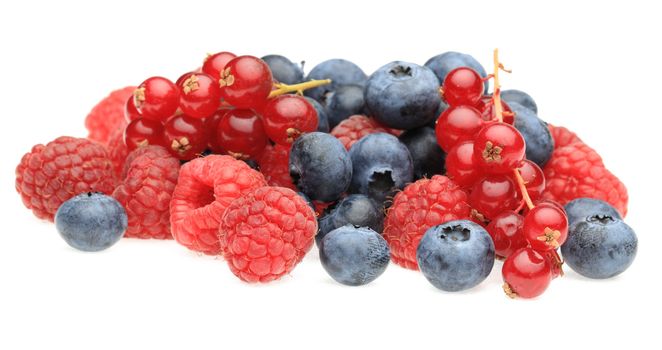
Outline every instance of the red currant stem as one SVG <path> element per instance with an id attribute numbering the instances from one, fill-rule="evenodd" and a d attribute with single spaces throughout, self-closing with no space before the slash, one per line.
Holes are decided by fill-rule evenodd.
<path id="1" fill-rule="evenodd" d="M 555 249 L 551 251 L 552 257 L 554 258 L 554 262 L 557 266 L 559 270 L 559 276 L 562 277 L 564 276 L 564 272 L 562 267 L 564 263 L 564 262 L 559 255 L 557 251 Z"/>
<path id="2" fill-rule="evenodd" d="M 525 202 L 529 210 L 535 207 L 530 197 L 526 188 L 525 183 L 518 169 L 514 169 L 513 171 L 521 192 L 523 199 Z"/>
<path id="3" fill-rule="evenodd" d="M 326 79 L 322 80 L 312 80 L 305 82 L 291 85 L 279 83 L 275 83 L 274 86 L 276 89 L 271 91 L 269 98 L 273 98 L 287 93 L 294 92 L 301 92 L 305 90 L 329 84 L 332 82 L 330 79 Z"/>
<path id="4" fill-rule="evenodd" d="M 501 102 L 500 92 L 499 71 L 502 70 L 509 73 L 512 71 L 506 70 L 503 65 L 499 62 L 498 55 L 498 48 L 494 50 L 493 58 L 494 62 L 494 73 L 490 75 L 494 78 L 494 86 L 493 99 L 495 110 L 496 118 L 498 122 L 503 122 L 503 108 Z"/>
<path id="5" fill-rule="evenodd" d="M 526 203 L 524 200 L 522 200 L 517 208 L 516 207 L 515 213 L 519 213 L 524 207 Z"/>

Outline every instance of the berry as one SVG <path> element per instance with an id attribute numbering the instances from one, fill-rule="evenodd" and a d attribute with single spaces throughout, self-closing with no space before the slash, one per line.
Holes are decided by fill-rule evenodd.
<path id="1" fill-rule="evenodd" d="M 570 227 L 572 227 L 575 223 L 586 220 L 588 218 L 594 216 L 608 216 L 614 219 L 622 219 L 617 210 L 608 203 L 599 199 L 587 198 L 578 198 L 571 201 L 564 206 Z"/>
<path id="2" fill-rule="evenodd" d="M 349 61 L 342 59 L 331 59 L 320 63 L 314 67 L 306 77 L 305 80 L 314 80 L 331 79 L 332 83 L 304 91 L 304 95 L 312 98 L 321 102 L 328 92 L 335 91 L 338 86 L 353 84 L 356 85 L 364 86 L 367 79 L 366 74 L 355 64 Z"/>
<path id="3" fill-rule="evenodd" d="M 294 142 L 290 150 L 289 167 L 289 172 L 293 182 L 299 190 L 314 200 L 327 202 L 338 199 L 348 188 L 352 179 L 352 163 L 349 155 L 341 143 L 333 135 L 317 132 L 312 132 L 303 135 Z"/>
<path id="4" fill-rule="evenodd" d="M 503 174 L 512 172 L 512 169 L 518 168 L 525 155 L 525 141 L 521 134 L 511 125 L 503 123 L 490 123 L 481 129 L 475 137 L 474 146 L 474 162 L 486 172 L 492 174 Z"/>
<path id="5" fill-rule="evenodd" d="M 476 182 L 469 197 L 469 203 L 475 211 L 471 213 L 473 217 L 480 222 L 485 222 L 495 217 L 504 211 L 509 210 L 514 210 L 518 205 L 516 185 L 511 178 L 505 175 L 490 175 Z"/>
<path id="6" fill-rule="evenodd" d="M 475 58 L 470 55 L 462 53 L 449 51 L 451 52 L 446 52 L 431 58 L 425 63 L 425 66 L 431 69 L 437 77 L 439 81 L 439 85 L 442 85 L 448 73 L 453 70 L 460 67 L 469 67 L 479 73 L 482 78 L 488 77 L 485 69 Z M 487 92 L 488 86 L 488 81 L 486 80 L 484 84 L 484 91 Z"/>
<path id="7" fill-rule="evenodd" d="M 393 130 L 380 125 L 375 119 L 367 117 L 363 115 L 355 115 L 346 119 L 341 122 L 331 130 L 331 134 L 340 140 L 348 151 L 352 146 L 355 143 L 363 137 L 367 135 L 380 132 L 393 134 Z"/>
<path id="8" fill-rule="evenodd" d="M 135 106 L 134 101 L 133 93 L 131 93 L 127 99 L 126 100 L 124 107 L 124 118 L 127 124 L 134 120 L 142 117 L 141 115 Z M 132 92 L 135 90 L 134 86 Z"/>
<path id="9" fill-rule="evenodd" d="M 434 129 L 430 127 L 425 126 L 423 127 L 406 131 L 399 136 L 399 140 L 407 147 L 412 157 L 414 170 L 414 181 L 422 178 L 444 173 L 444 165 L 446 155 L 437 142 Z"/>
<path id="10" fill-rule="evenodd" d="M 205 128 L 205 124 L 203 120 L 185 115 L 177 115 L 169 119 L 165 124 L 163 130 L 163 142 L 172 155 L 181 160 L 190 160 L 197 157 L 206 149 L 208 142 L 209 134 Z"/>
<path id="11" fill-rule="evenodd" d="M 549 130 L 544 122 L 538 118 L 534 112 L 517 103 L 511 103 L 512 110 L 515 114 L 515 119 L 514 126 L 520 132 L 524 139 L 526 144 L 526 151 L 525 149 L 526 158 L 534 162 L 541 167 L 545 165 L 551 156 L 554 149 L 554 141 Z"/>
<path id="12" fill-rule="evenodd" d="M 171 239 L 170 224 L 170 214 L 169 209 L 171 197 L 177 181 L 180 165 L 179 161 L 159 146 L 148 146 L 133 151 L 130 162 L 127 162 L 127 171 L 123 182 L 115 189 L 113 196 L 126 210 L 128 217 L 128 226 L 124 237 L 148 239 Z"/>
<path id="13" fill-rule="evenodd" d="M 548 287 L 552 279 L 552 267 L 549 261 L 540 253 L 528 247 L 517 250 L 505 260 L 502 269 L 502 274 L 504 281 L 503 289 L 509 297 L 533 298 L 542 294 Z"/>
<path id="14" fill-rule="evenodd" d="M 520 215 L 512 211 L 505 211 L 498 215 L 487 225 L 486 229 L 490 235 L 495 245 L 495 251 L 498 256 L 505 258 L 509 257 L 513 252 L 521 248 L 527 247 L 527 242 L 522 233 L 522 227 L 524 218 Z"/>
<path id="15" fill-rule="evenodd" d="M 446 157 L 445 164 L 447 175 L 451 179 L 462 188 L 471 188 L 477 180 L 482 176 L 482 170 L 477 167 L 474 155 L 474 145 L 473 141 L 467 141 L 459 144 L 452 148 Z"/>
<path id="16" fill-rule="evenodd" d="M 476 109 L 480 111 L 483 121 L 497 121 L 496 109 L 495 108 L 494 99 L 490 96 L 484 96 L 480 101 L 475 107 Z M 513 125 L 515 117 L 513 112 L 508 104 L 501 99 L 503 122 L 507 124 Z"/>
<path id="17" fill-rule="evenodd" d="M 202 118 L 207 117 L 214 113 L 220 105 L 220 89 L 215 78 L 207 74 L 191 72 L 183 75 L 178 79 L 177 84 L 179 91 L 180 99 L 179 106 L 184 114 L 196 118 Z"/>
<path id="18" fill-rule="evenodd" d="M 393 203 L 389 209 L 385 218 L 383 235 L 389 244 L 391 251 L 392 260 L 399 265 L 411 269 L 417 269 L 416 250 L 422 236 L 430 227 L 453 220 L 464 219 L 469 216 L 469 207 L 466 193 L 447 177 L 436 175 L 429 179 L 421 179 L 405 187 L 403 191 L 397 193 L 394 198 Z"/>
<path id="19" fill-rule="evenodd" d="M 368 228 L 347 225 L 329 232 L 323 239 L 319 252 L 322 265 L 330 276 L 339 283 L 351 286 L 358 286 L 367 284 L 373 281 L 385 271 L 390 259 L 390 252 L 388 244 L 380 234 Z"/>
<path id="20" fill-rule="evenodd" d="M 442 149 L 448 152 L 456 145 L 461 142 L 466 141 L 473 140 L 475 136 L 483 127 L 485 123 L 481 116 L 480 112 L 475 108 L 468 106 L 455 106 L 447 109 L 442 113 L 437 121 L 435 129 L 437 140 Z"/>
<path id="21" fill-rule="evenodd" d="M 149 145 L 164 145 L 163 132 L 163 126 L 160 121 L 144 118 L 140 118 L 132 121 L 124 130 L 124 141 L 129 151 L 131 151 L 137 148 Z"/>
<path id="22" fill-rule="evenodd" d="M 286 84 L 295 84 L 303 81 L 303 71 L 301 66 L 294 63 L 284 56 L 278 55 L 268 55 L 261 58 L 262 60 L 266 62 L 272 72 L 273 78 L 275 81 Z"/>
<path id="23" fill-rule="evenodd" d="M 211 76 L 216 80 L 220 79 L 222 72 L 226 66 L 228 62 L 237 57 L 235 54 L 228 52 L 219 52 L 212 55 L 209 55 L 206 57 L 202 66 L 202 72 Z"/>
<path id="24" fill-rule="evenodd" d="M 104 250 L 118 242 L 122 237 L 127 227 L 127 216 L 123 207 L 114 198 L 98 192 L 87 192 L 76 196 L 62 203 L 55 215 L 55 222 L 56 228 L 61 237 L 72 247 L 81 251 L 92 252 Z"/>
<path id="25" fill-rule="evenodd" d="M 561 249 L 565 262 L 576 272 L 588 278 L 601 279 L 613 277 L 623 272 L 632 264 L 637 252 L 638 242 L 636 234 L 629 226 L 619 219 L 609 216 L 595 215 L 578 222 L 571 228 L 568 239 Z"/>
<path id="26" fill-rule="evenodd" d="M 407 183 L 413 182 L 413 160 L 406 146 L 394 136 L 386 133 L 373 133 L 362 138 L 349 150 L 349 154 L 353 168 L 351 185 L 349 189 L 350 193 L 361 193 L 367 195 L 379 203 L 383 203 L 386 199 L 392 197 L 397 190 L 404 188 Z"/>
<path id="27" fill-rule="evenodd" d="M 287 94 L 272 99 L 267 103 L 262 112 L 264 123 L 264 129 L 269 138 L 277 144 L 287 145 L 292 143 L 298 137 L 303 133 L 310 132 L 317 130 L 318 124 L 318 119 L 315 108 L 302 96 Z"/>
<path id="28" fill-rule="evenodd" d="M 416 255 L 419 268 L 428 281 L 436 287 L 445 291 L 454 292 L 469 289 L 477 285 L 487 277 L 491 271 L 495 261 L 495 250 L 493 242 L 485 229 L 471 221 L 463 220 L 456 220 L 432 227 L 426 231 L 417 248 Z"/>
<path id="29" fill-rule="evenodd" d="M 520 175 L 521 175 L 530 198 L 534 201 L 541 198 L 542 194 L 545 189 L 546 181 L 542 170 L 533 162 L 527 159 L 525 159 L 522 163 L 519 169 Z M 521 195 L 518 191 L 518 195 L 521 199 Z M 517 181 L 514 178 L 513 181 Z"/>
<path id="30" fill-rule="evenodd" d="M 541 252 L 559 248 L 566 240 L 568 233 L 568 221 L 565 213 L 562 208 L 550 203 L 539 203 L 526 214 L 522 228 L 522 233 L 532 248 Z"/>
<path id="31" fill-rule="evenodd" d="M 258 160 L 260 171 L 264 176 L 267 182 L 271 186 L 277 186 L 289 188 L 296 191 L 296 187 L 293 183 L 289 173 L 289 148 L 281 145 L 268 145 L 261 154 Z"/>
<path id="32" fill-rule="evenodd" d="M 335 90 L 328 93 L 324 96 L 323 100 L 328 116 L 329 124 L 332 129 L 334 127 L 342 121 L 353 115 L 364 113 L 365 108 L 364 91 L 364 87 L 360 85 L 343 85 L 337 87 Z"/>
<path id="33" fill-rule="evenodd" d="M 443 96 L 445 101 L 451 106 L 467 105 L 472 106 L 478 103 L 482 96 L 484 87 L 482 78 L 479 73 L 472 69 L 467 67 L 459 67 L 449 72 L 446 76 L 443 82 Z"/>
<path id="34" fill-rule="evenodd" d="M 103 146 L 92 141 L 85 139 L 62 136 L 45 145 L 38 144 L 23 156 L 15 171 L 16 176 L 15 187 L 20 195 L 25 206 L 33 211 L 34 215 L 41 219 L 52 221 L 55 213 L 63 202 L 80 193 L 94 191 L 110 194 L 114 188 L 113 166 Z"/>
<path id="35" fill-rule="evenodd" d="M 258 58 L 253 56 L 239 56 L 228 62 L 221 74 L 219 80 L 221 91 L 221 96 L 231 105 L 238 108 L 247 108 L 256 107 L 264 104 L 273 86 L 273 80 L 269 67 L 265 62 Z"/>
<path id="36" fill-rule="evenodd" d="M 131 95 L 135 87 L 129 86 L 112 92 L 95 106 L 89 113 L 85 119 L 85 126 L 89 133 L 87 138 L 105 144 L 111 139 L 116 129 L 120 129 L 126 126 L 124 115 L 124 105 Z"/>
<path id="37" fill-rule="evenodd" d="M 222 108 L 213 113 L 212 115 L 204 119 L 205 128 L 208 132 L 208 147 L 215 153 L 220 154 L 224 154 L 225 152 L 218 144 L 217 135 L 218 125 L 221 119 L 229 109 L 224 109 Z"/>
<path id="38" fill-rule="evenodd" d="M 512 89 L 510 90 L 501 90 L 500 95 L 501 99 L 508 103 L 510 106 L 512 103 L 516 103 L 530 110 L 537 115 L 538 111 L 537 105 L 531 96 L 524 92 L 519 90 Z"/>
<path id="39" fill-rule="evenodd" d="M 176 85 L 166 78 L 160 77 L 151 77 L 146 80 L 137 87 L 134 91 L 134 104 L 137 110 L 144 118 L 159 121 L 164 121 L 174 114 L 179 106 L 180 98 L 179 90 Z"/>
<path id="40" fill-rule="evenodd" d="M 284 275 L 290 273 L 312 246 L 317 226 L 314 213 L 303 198 L 290 189 L 279 187 L 261 187 L 249 192 L 233 201 L 228 207 L 222 219 L 219 234 L 222 246 L 227 247 L 224 255 L 232 272 L 244 282 L 267 282 L 278 279 Z"/>
<path id="41" fill-rule="evenodd" d="M 234 109 L 226 111 L 216 126 L 216 135 L 215 139 L 219 147 L 224 150 L 229 154 L 241 159 L 256 157 L 262 152 L 268 143 L 268 139 L 264 129 L 262 120 L 253 110 Z"/>
<path id="42" fill-rule="evenodd" d="M 330 127 L 328 118 L 328 114 L 325 107 L 316 100 L 309 97 L 305 97 L 308 102 L 314 107 L 317 113 L 318 120 L 318 124 L 317 131 L 322 132 L 329 133 Z"/>
<path id="43" fill-rule="evenodd" d="M 108 157 L 111 161 L 113 165 L 114 174 L 117 179 L 121 179 L 124 177 L 121 177 L 123 168 L 124 168 L 125 160 L 129 152 L 128 148 L 124 141 L 124 129 L 115 129 L 113 133 L 106 146 Z"/>
<path id="44" fill-rule="evenodd" d="M 378 232 L 382 232 L 384 216 L 382 209 L 375 202 L 365 195 L 359 194 L 353 194 L 342 199 L 338 203 L 330 212 L 319 219 L 319 231 L 315 238 L 317 245 L 320 246 L 322 240 L 328 233 L 336 229 L 349 224 L 359 227 L 366 227 Z"/>
<path id="45" fill-rule="evenodd" d="M 556 126 L 549 124 L 547 126 L 551 134 L 554 141 L 554 145 L 555 149 L 556 149 L 577 143 L 582 143 L 582 140 L 573 132 L 564 127 Z"/>
<path id="46" fill-rule="evenodd" d="M 244 163 L 229 156 L 215 155 L 210 155 L 203 158 L 195 158 L 181 167 L 177 184 L 173 192 L 170 207 L 170 218 L 172 235 L 177 242 L 192 250 L 211 255 L 222 253 L 222 247 L 218 237 L 218 231 L 221 219 L 227 208 L 234 199 L 244 196 L 252 190 L 267 185 L 262 175 Z"/>

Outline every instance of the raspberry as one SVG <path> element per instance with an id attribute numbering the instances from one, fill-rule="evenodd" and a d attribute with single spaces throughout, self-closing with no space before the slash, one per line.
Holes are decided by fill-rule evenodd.
<path id="1" fill-rule="evenodd" d="M 361 115 L 353 115 L 339 123 L 331 132 L 331 134 L 340 140 L 348 151 L 352 145 L 364 136 L 374 133 L 382 132 L 391 134 L 395 136 L 399 135 L 400 131 L 395 129 L 391 129 L 381 125 L 374 119 Z"/>
<path id="2" fill-rule="evenodd" d="M 155 145 L 150 145 L 138 148 L 130 152 L 126 157 L 121 171 L 121 175 L 120 179 L 125 179 L 126 177 L 132 162 L 137 158 L 143 155 L 148 154 L 153 157 L 157 156 L 162 158 L 167 156 L 171 154 L 163 147 Z"/>
<path id="3" fill-rule="evenodd" d="M 220 221 L 226 209 L 234 199 L 244 196 L 250 190 L 267 185 L 266 181 L 260 173 L 252 169 L 245 163 L 230 156 L 220 155 L 211 155 L 206 157 L 194 159 L 181 167 L 178 182 L 173 193 L 170 208 L 171 228 L 173 237 L 181 244 L 192 250 L 211 255 L 222 253 L 222 248 L 218 236 Z"/>
<path id="4" fill-rule="evenodd" d="M 279 186 L 289 188 L 296 191 L 296 187 L 293 183 L 289 173 L 289 147 L 278 145 L 268 145 L 261 154 L 258 160 L 260 171 L 264 176 L 268 184 L 272 186 Z"/>
<path id="5" fill-rule="evenodd" d="M 113 164 L 113 168 L 115 175 L 118 179 L 122 179 L 125 177 L 122 175 L 125 164 L 126 158 L 129 152 L 127 147 L 124 141 L 124 132 L 123 128 L 119 128 L 114 130 L 111 135 L 106 146 L 108 153 L 109 158 Z"/>
<path id="6" fill-rule="evenodd" d="M 575 133 L 571 131 L 564 127 L 554 126 L 548 123 L 548 127 L 551 133 L 554 140 L 554 145 L 555 149 L 563 147 L 576 143 L 581 143 L 582 141 Z"/>
<path id="7" fill-rule="evenodd" d="M 15 188 L 22 198 L 24 205 L 29 209 L 39 218 L 52 221 L 55 213 L 63 202 L 80 193 L 93 191 L 111 194 L 114 188 L 115 179 L 113 175 L 112 164 L 104 147 L 90 140 L 64 136 L 58 138 L 44 146 L 40 144 L 33 147 L 31 151 L 23 156 L 15 171 L 16 177 Z"/>
<path id="8" fill-rule="evenodd" d="M 628 195 L 625 187 L 620 180 L 605 168 L 601 158 L 593 149 L 582 143 L 575 143 L 568 146 L 556 149 L 544 170 L 547 185 L 543 195 L 543 199 L 551 199 L 563 205 L 576 198 L 585 197 L 604 200 L 613 206 L 625 217 L 627 210 Z"/>
<path id="9" fill-rule="evenodd" d="M 304 199 L 291 190 L 283 187 L 261 187 L 233 201 L 227 209 L 222 221 L 219 233 L 222 245 L 226 246 L 225 257 L 233 273 L 242 280 L 248 282 L 267 282 L 277 279 L 290 272 L 311 248 L 317 231 L 317 221 L 314 213 Z"/>
<path id="10" fill-rule="evenodd" d="M 125 105 L 127 101 L 132 95 L 135 89 L 132 85 L 115 91 L 102 100 L 90 111 L 85 120 L 85 126 L 89 132 L 88 138 L 99 142 L 103 144 L 107 143 L 113 135 L 115 130 L 120 129 L 124 129 L 127 123 L 124 116 Z"/>
<path id="11" fill-rule="evenodd" d="M 132 159 L 128 167 L 126 177 L 121 185 L 115 189 L 113 196 L 125 207 L 128 217 L 128 226 L 124 237 L 147 239 L 151 238 L 158 239 L 171 239 L 170 226 L 170 214 L 169 209 L 171 196 L 177 182 L 180 162 L 160 146 L 146 146 L 131 152 Z"/>
<path id="12" fill-rule="evenodd" d="M 389 209 L 384 224 L 384 237 L 390 245 L 392 260 L 397 264 L 410 269 L 418 269 L 416 258 L 416 250 L 419 243 L 426 230 L 433 226 L 453 220 L 464 219 L 468 218 L 470 210 L 467 200 L 467 194 L 451 180 L 444 176 L 436 175 L 429 179 L 421 179 L 407 186 L 394 197 L 393 204 Z"/>

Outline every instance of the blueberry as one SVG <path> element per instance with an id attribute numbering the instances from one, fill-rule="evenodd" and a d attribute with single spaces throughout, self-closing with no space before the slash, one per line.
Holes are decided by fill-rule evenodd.
<path id="1" fill-rule="evenodd" d="M 574 271 L 588 278 L 603 279 L 615 276 L 625 271 L 632 263 L 636 255 L 638 242 L 636 235 L 632 229 L 620 219 L 609 216 L 596 215 L 575 223 L 570 229 L 566 242 L 562 245 L 561 249 L 564 260 Z"/>
<path id="2" fill-rule="evenodd" d="M 480 76 L 485 77 L 487 76 L 485 69 L 475 58 L 467 54 L 450 51 L 430 58 L 425 64 L 425 66 L 431 69 L 437 77 L 440 85 L 442 85 L 447 74 L 454 69 L 461 67 L 468 67 L 474 69 Z M 487 93 L 489 84 L 486 80 L 485 85 L 485 93 Z"/>
<path id="3" fill-rule="evenodd" d="M 328 233 L 337 228 L 350 224 L 361 227 L 367 227 L 377 232 L 382 232 L 384 216 L 384 214 L 380 206 L 368 197 L 361 194 L 353 194 L 342 199 L 330 212 L 319 219 L 319 230 L 315 238 L 318 246 L 320 245 L 322 240 Z"/>
<path id="4" fill-rule="evenodd" d="M 300 65 L 294 63 L 284 56 L 278 55 L 268 55 L 261 58 L 267 63 L 272 73 L 273 78 L 279 82 L 286 84 L 295 84 L 303 81 L 303 71 Z"/>
<path id="5" fill-rule="evenodd" d="M 365 90 L 365 100 L 367 109 L 372 116 L 384 125 L 398 129 L 411 129 L 425 125 L 434 119 L 439 108 L 441 100 L 439 94 L 439 83 L 434 74 L 430 69 L 411 63 L 399 61 L 395 61 L 381 67 L 369 77 Z"/>
<path id="6" fill-rule="evenodd" d="M 491 271 L 495 260 L 495 250 L 493 242 L 486 230 L 479 225 L 467 220 L 456 220 L 432 227 L 426 231 L 417 248 L 416 256 L 419 267 L 421 271 L 431 284 L 444 291 L 459 291 L 471 288 L 477 285 L 485 279 Z"/>
<path id="7" fill-rule="evenodd" d="M 337 125 L 342 121 L 355 114 L 363 114 L 365 109 L 364 94 L 364 88 L 359 85 L 343 85 L 338 87 L 333 91 L 328 93 L 324 98 L 324 103 L 328 113 L 329 125 L 331 129 Z"/>
<path id="8" fill-rule="evenodd" d="M 615 219 L 622 219 L 619 212 L 607 202 L 598 199 L 588 198 L 578 198 L 571 201 L 564 206 L 568 218 L 569 226 L 573 226 L 577 222 L 585 220 L 590 217 L 598 215 L 605 216 L 609 216 Z"/>
<path id="9" fill-rule="evenodd" d="M 500 95 L 502 99 L 510 105 L 512 103 L 517 103 L 531 110 L 537 114 L 538 110 L 537 106 L 535 102 L 531 96 L 524 92 L 519 90 L 512 89 L 510 90 L 503 90 Z"/>
<path id="10" fill-rule="evenodd" d="M 107 249 L 121 239 L 127 227 L 128 221 L 126 212 L 122 205 L 112 197 L 101 193 L 88 192 L 76 196 L 64 202 L 57 211 L 55 217 L 56 229 L 65 241 L 72 247 L 78 250 L 92 252 Z"/>
<path id="11" fill-rule="evenodd" d="M 380 234 L 368 228 L 358 228 L 351 225 L 347 225 L 329 232 L 324 238 L 320 247 L 320 258 L 322 265 L 329 275 L 338 282 L 346 285 L 355 286 L 364 285 L 371 282 L 381 275 L 387 267 L 390 259 L 390 252 L 388 244 Z"/>
<path id="12" fill-rule="evenodd" d="M 308 96 L 319 101 L 329 92 L 334 91 L 338 86 L 352 84 L 364 86 L 367 78 L 366 74 L 355 64 L 349 61 L 342 59 L 330 59 L 315 66 L 310 72 L 305 80 L 322 79 L 331 79 L 332 83 L 327 85 L 311 89 L 304 91 L 305 96 Z"/>
<path id="13" fill-rule="evenodd" d="M 515 121 L 514 125 L 524 138 L 526 143 L 526 157 L 538 165 L 542 168 L 550 158 L 554 148 L 554 141 L 546 124 L 531 110 L 513 102 L 508 104 L 515 114 Z"/>
<path id="14" fill-rule="evenodd" d="M 446 102 L 442 100 L 435 114 L 435 116 L 426 126 L 430 127 L 434 129 L 436 126 L 436 122 L 441 114 L 449 107 L 448 104 L 444 103 Z"/>
<path id="15" fill-rule="evenodd" d="M 317 113 L 318 119 L 318 126 L 317 131 L 322 132 L 329 133 L 331 128 L 330 128 L 327 110 L 322 104 L 315 100 L 309 97 L 305 97 L 307 101 L 311 103 L 315 109 Z"/>
<path id="16" fill-rule="evenodd" d="M 349 153 L 353 167 L 353 173 L 350 188 L 350 193 L 361 193 L 367 195 L 380 204 L 388 197 L 393 195 L 398 189 L 402 189 L 408 183 L 413 182 L 413 160 L 406 146 L 394 136 L 386 133 L 374 133 L 363 137 L 351 147 Z"/>
<path id="17" fill-rule="evenodd" d="M 292 145 L 289 158 L 289 171 L 293 181 L 297 188 L 311 199 L 327 202 L 338 198 L 348 189 L 352 176 L 352 165 L 351 160 L 345 148 L 339 140 L 330 134 L 318 132 L 311 132 L 300 136 Z"/>
<path id="18" fill-rule="evenodd" d="M 399 136 L 399 140 L 407 147 L 413 159 L 414 175 L 414 181 L 425 177 L 429 178 L 436 174 L 440 174 L 444 173 L 444 167 L 446 155 L 438 144 L 434 128 L 425 126 L 423 127 L 406 131 Z"/>

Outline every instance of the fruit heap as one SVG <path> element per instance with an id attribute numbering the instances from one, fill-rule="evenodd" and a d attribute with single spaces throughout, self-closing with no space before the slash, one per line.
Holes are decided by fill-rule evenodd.
<path id="1" fill-rule="evenodd" d="M 94 107 L 84 122 L 89 131 L 88 138 L 60 137 L 45 145 L 37 145 L 23 157 L 16 170 L 16 188 L 26 206 L 39 218 L 54 221 L 59 234 L 74 248 L 91 252 L 107 248 L 122 238 L 171 239 L 193 251 L 224 257 L 233 273 L 245 282 L 269 282 L 290 273 L 316 242 L 323 267 L 335 281 L 348 285 L 364 285 L 382 275 L 390 260 L 408 269 L 419 270 L 438 289 L 457 292 L 476 286 L 490 274 L 496 259 L 503 259 L 504 291 L 511 297 L 531 298 L 542 294 L 552 279 L 563 274 L 564 259 L 576 272 L 591 278 L 607 278 L 623 272 L 633 261 L 637 247 L 636 235 L 622 220 L 627 210 L 627 193 L 623 184 L 605 168 L 600 156 L 571 131 L 539 120 L 537 106 L 532 97 L 518 90 L 501 90 L 499 72 L 506 71 L 494 52 L 494 71 L 490 74 L 471 56 L 451 51 L 431 58 L 424 66 L 402 61 L 390 62 L 368 76 L 354 63 L 340 59 L 327 60 L 314 67 L 304 79 L 303 67 L 278 54 L 260 58 L 223 52 L 207 56 L 200 69 L 186 73 L 174 81 L 158 76 L 114 92 Z"/>

